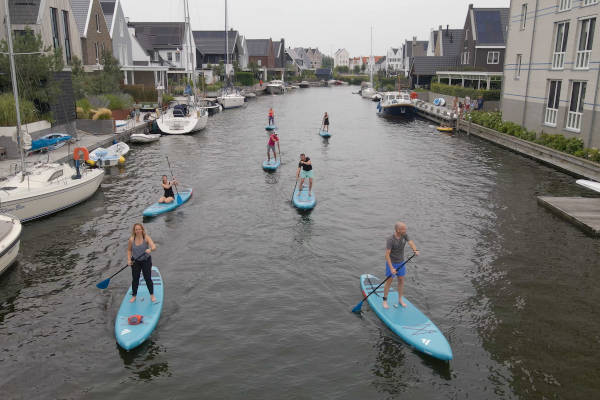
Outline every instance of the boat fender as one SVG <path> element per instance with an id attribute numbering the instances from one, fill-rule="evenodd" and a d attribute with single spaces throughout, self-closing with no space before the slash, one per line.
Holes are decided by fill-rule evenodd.
<path id="1" fill-rule="evenodd" d="M 141 315 L 133 315 L 129 317 L 128 318 L 128 324 L 131 325 L 137 325 L 143 322 L 143 316 Z"/>
<path id="2" fill-rule="evenodd" d="M 119 163 L 121 164 L 125 163 L 125 159 L 122 155 L 119 159 Z"/>
<path id="3" fill-rule="evenodd" d="M 86 147 L 78 147 L 74 149 L 73 157 L 75 161 L 79 160 L 80 159 L 79 152 L 83 152 L 83 159 L 86 161 L 90 160 L 89 159 L 89 153 Z"/>

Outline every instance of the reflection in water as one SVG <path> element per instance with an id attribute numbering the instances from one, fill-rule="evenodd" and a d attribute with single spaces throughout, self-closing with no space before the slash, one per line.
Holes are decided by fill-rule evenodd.
<path id="1" fill-rule="evenodd" d="M 166 361 L 160 362 L 156 362 L 158 358 L 167 352 L 152 340 L 148 340 L 141 345 L 134 349 L 127 351 L 116 345 L 120 356 L 128 370 L 140 380 L 148 381 L 158 377 L 170 377 L 172 374 Z"/>

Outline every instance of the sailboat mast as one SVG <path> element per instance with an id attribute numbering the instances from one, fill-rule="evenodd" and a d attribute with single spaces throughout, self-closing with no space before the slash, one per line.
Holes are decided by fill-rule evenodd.
<path id="1" fill-rule="evenodd" d="M 194 63 L 193 59 L 194 55 L 194 50 L 192 44 L 193 40 L 192 39 L 192 34 L 190 21 L 189 10 L 189 4 L 188 0 L 184 0 L 184 7 L 186 28 L 188 32 L 188 36 L 189 44 L 188 42 L 189 50 L 188 55 L 189 59 L 193 92 L 194 98 L 196 93 L 196 82 L 194 74 Z"/>
<path id="2" fill-rule="evenodd" d="M 373 28 L 371 25 L 371 49 L 369 63 L 370 75 L 370 79 L 371 87 L 373 87 L 373 49 Z"/>
<path id="3" fill-rule="evenodd" d="M 228 37 L 227 14 L 227 0 L 225 0 L 225 30 L 226 54 L 225 73 L 226 79 L 227 81 L 229 77 L 228 72 L 229 57 L 228 42 Z"/>
<path id="4" fill-rule="evenodd" d="M 24 159 L 24 153 L 21 134 L 22 129 L 21 124 L 20 106 L 16 76 L 16 71 L 14 59 L 14 53 L 12 37 L 12 33 L 8 0 L 5 0 L 5 6 L 7 30 L 8 43 L 11 74 L 11 78 L 16 109 L 17 129 L 17 143 L 19 147 L 21 162 L 22 173 L 24 174 L 26 170 Z"/>

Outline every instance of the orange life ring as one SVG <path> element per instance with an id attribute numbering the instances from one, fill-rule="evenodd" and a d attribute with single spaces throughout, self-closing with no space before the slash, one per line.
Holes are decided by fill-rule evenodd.
<path id="1" fill-rule="evenodd" d="M 80 151 L 83 152 L 83 157 L 85 161 L 89 160 L 89 153 L 86 147 L 78 147 L 74 149 L 73 157 L 75 161 L 80 159 L 79 154 Z"/>

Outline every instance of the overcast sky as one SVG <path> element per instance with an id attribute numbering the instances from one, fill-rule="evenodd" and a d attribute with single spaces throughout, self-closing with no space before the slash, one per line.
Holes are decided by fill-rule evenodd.
<path id="1" fill-rule="evenodd" d="M 351 56 L 368 55 L 370 51 L 370 26 L 373 25 L 373 51 L 375 55 L 384 55 L 390 46 L 399 47 L 403 41 L 416 35 L 421 40 L 427 40 L 431 29 L 440 25 L 463 28 L 469 3 L 473 3 L 475 7 L 509 7 L 510 0 L 381 0 L 377 1 L 335 0 L 228 0 L 228 17 L 229 27 L 237 30 L 248 39 L 269 38 L 276 40 L 284 38 L 288 47 L 317 47 L 324 53 L 329 54 L 339 48 L 346 48 Z M 183 0 L 122 0 L 125 14 L 132 21 L 164 21 L 183 20 Z M 189 0 L 191 22 L 194 30 L 221 30 L 224 26 L 224 0 Z"/>

